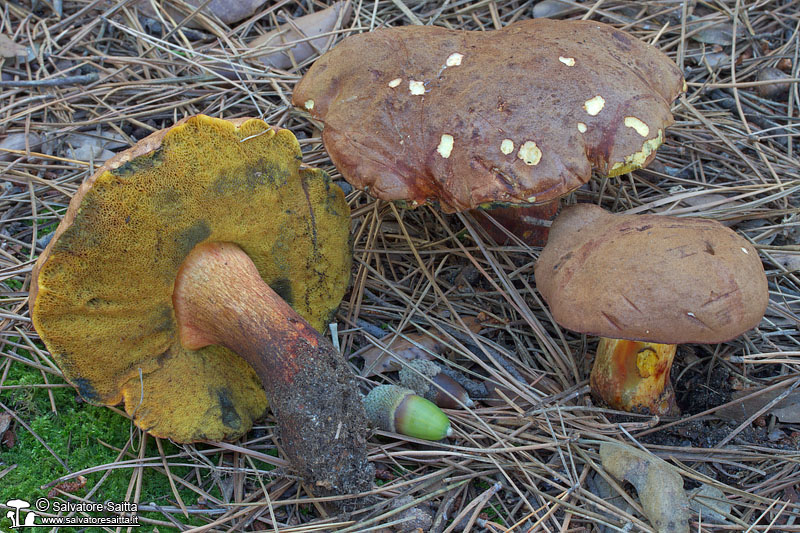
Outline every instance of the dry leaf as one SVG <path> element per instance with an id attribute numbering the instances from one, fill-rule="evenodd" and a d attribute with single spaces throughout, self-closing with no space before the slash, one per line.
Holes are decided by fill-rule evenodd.
<path id="1" fill-rule="evenodd" d="M 777 68 L 764 68 L 759 71 L 756 77 L 757 81 L 773 81 L 777 82 L 756 86 L 756 91 L 760 97 L 774 99 L 783 96 L 790 90 L 790 83 L 785 82 L 793 77 Z"/>
<path id="2" fill-rule="evenodd" d="M 705 53 L 695 59 L 696 63 L 701 66 L 706 66 L 712 70 L 716 70 L 722 68 L 729 68 L 731 63 L 730 55 L 721 51 L 714 51 Z"/>
<path id="3" fill-rule="evenodd" d="M 558 18 L 564 16 L 573 12 L 580 11 L 580 8 L 574 6 L 567 2 L 559 0 L 544 0 L 533 6 L 532 15 L 535 18 Z"/>
<path id="4" fill-rule="evenodd" d="M 781 394 L 784 390 L 778 389 L 735 403 L 731 402 L 720 407 L 716 413 L 719 417 L 741 423 L 748 419 Z M 800 423 L 800 390 L 795 390 L 763 414 L 772 414 L 785 423 Z M 737 391 L 733 395 L 734 401 L 752 394 L 760 389 L 754 388 Z"/>
<path id="5" fill-rule="evenodd" d="M 412 333 L 404 335 L 405 338 L 397 338 L 393 343 L 394 333 L 381 339 L 381 343 L 389 348 L 383 349 L 377 346 L 372 346 L 353 354 L 363 358 L 365 363 L 362 375 L 368 377 L 382 373 L 400 370 L 401 366 L 398 360 L 411 361 L 419 359 L 431 360 L 435 358 L 432 354 L 439 354 L 445 350 L 446 346 L 430 335 L 441 336 L 434 330 L 431 334 L 425 333 Z M 481 328 L 480 322 L 471 317 L 465 317 L 464 321 L 468 328 L 477 333 Z"/>
<path id="6" fill-rule="evenodd" d="M 24 58 L 28 56 L 29 52 L 27 47 L 16 43 L 8 36 L 0 33 L 0 57 L 13 59 L 16 58 Z"/>
<path id="7" fill-rule="evenodd" d="M 363 376 L 368 377 L 382 373 L 400 370 L 401 366 L 397 359 L 408 361 L 419 359 L 430 360 L 434 358 L 429 352 L 436 354 L 442 352 L 446 346 L 429 335 L 420 333 L 410 333 L 403 338 L 399 338 L 395 341 L 385 350 L 377 346 L 373 346 L 358 354 L 365 360 Z M 382 344 L 387 345 L 395 335 L 393 334 L 381 339 Z"/>
<path id="8" fill-rule="evenodd" d="M 3 435 L 8 429 L 10 425 L 11 419 L 11 415 L 5 412 L 0 414 L 0 435 Z"/>
<path id="9" fill-rule="evenodd" d="M 727 501 L 723 492 L 719 489 L 710 485 L 702 484 L 702 486 L 690 492 L 690 504 L 692 509 L 701 517 L 704 522 L 707 521 L 717 524 L 727 524 L 726 516 L 731 513 L 731 503 Z"/>
<path id="10" fill-rule="evenodd" d="M 731 46 L 733 37 L 733 25 L 729 23 L 725 22 L 710 23 L 706 21 L 701 21 L 692 23 L 687 26 L 687 31 L 692 33 L 691 38 L 696 41 L 707 44 L 716 44 L 726 46 Z M 745 34 L 740 25 L 737 31 L 737 39 L 741 39 Z"/>
<path id="11" fill-rule="evenodd" d="M 770 256 L 779 264 L 789 271 L 796 271 L 800 270 L 800 254 L 782 253 L 774 253 Z"/>
<path id="12" fill-rule="evenodd" d="M 321 53 L 326 50 L 333 39 L 331 32 L 341 27 L 348 22 L 351 16 L 351 6 L 349 2 L 339 1 L 328 8 L 295 19 L 257 38 L 249 44 L 250 48 L 264 48 L 268 53 L 257 58 L 264 64 L 273 68 L 287 69 L 293 66 L 290 54 L 298 64 L 315 54 L 318 49 Z M 310 40 L 306 38 L 320 36 Z M 279 48 L 283 51 L 273 51 Z"/>
<path id="13" fill-rule="evenodd" d="M 10 133 L 5 138 L 0 141 L 0 161 L 14 159 L 20 157 L 20 155 L 6 150 L 27 150 L 25 149 L 36 150 L 42 143 L 42 139 L 38 134 L 32 133 L 28 134 L 22 133 Z"/>
<path id="14" fill-rule="evenodd" d="M 216 17 L 224 23 L 230 25 L 253 15 L 262 5 L 266 3 L 266 0 L 212 0 L 200 11 L 205 15 L 212 15 Z M 158 18 L 149 0 L 140 0 L 136 5 L 143 15 L 153 18 Z M 189 13 L 169 8 L 166 13 L 177 22 L 183 20 Z M 195 8 L 203 4 L 203 0 L 184 0 L 189 7 Z M 203 26 L 195 20 L 191 20 L 186 25 L 192 28 L 199 28 Z"/>
<path id="15" fill-rule="evenodd" d="M 689 533 L 689 503 L 683 488 L 683 479 L 674 467 L 654 455 L 625 444 L 607 442 L 600 445 L 599 451 L 604 469 L 617 479 L 628 481 L 635 487 L 645 515 L 658 533 Z"/>

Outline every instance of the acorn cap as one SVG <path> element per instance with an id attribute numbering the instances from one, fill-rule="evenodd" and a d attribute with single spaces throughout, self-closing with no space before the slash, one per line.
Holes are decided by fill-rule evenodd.
<path id="1" fill-rule="evenodd" d="M 207 439 L 234 438 L 245 433 L 267 407 L 263 386 L 250 366 L 232 351 L 216 345 L 190 351 L 181 346 L 172 299 L 176 273 L 189 252 L 202 241 L 234 242 L 253 260 L 263 280 L 316 329 L 322 332 L 343 295 L 349 276 L 349 212 L 342 193 L 321 171 L 300 166 L 300 146 L 291 131 L 275 129 L 258 119 L 223 120 L 200 115 L 180 121 L 173 127 L 155 133 L 110 160 L 80 187 L 54 237 L 34 267 L 29 300 L 34 326 L 68 379 L 88 402 L 109 405 L 122 401 L 139 426 L 155 435 L 185 442 Z"/>
<path id="2" fill-rule="evenodd" d="M 549 240 L 535 266 L 536 284 L 558 323 L 571 330 L 604 337 L 670 344 L 687 343 L 715 343 L 727 341 L 758 325 L 765 311 L 768 301 L 767 281 L 757 250 L 747 241 L 720 223 L 710 220 L 649 215 L 614 215 L 592 204 L 579 204 L 564 209 L 551 227 Z"/>
<path id="3" fill-rule="evenodd" d="M 673 122 L 669 104 L 686 87 L 680 69 L 658 49 L 610 26 L 593 21 L 567 21 L 536 19 L 520 21 L 496 31 L 464 31 L 431 26 L 409 26 L 382 29 L 350 36 L 317 60 L 294 90 L 293 103 L 324 123 L 323 142 L 336 167 L 350 183 L 380 199 L 405 202 L 412 206 L 434 201 L 446 212 L 496 205 L 543 203 L 564 195 L 589 180 L 593 167 L 605 174 L 618 175 L 648 164 L 664 137 L 664 129 Z"/>

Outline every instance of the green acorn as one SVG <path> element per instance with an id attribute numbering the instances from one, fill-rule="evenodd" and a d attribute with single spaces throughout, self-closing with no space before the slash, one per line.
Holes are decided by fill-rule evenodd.
<path id="1" fill-rule="evenodd" d="M 381 385 L 374 388 L 364 399 L 364 404 L 367 416 L 372 424 L 382 430 L 394 432 L 413 437 L 433 441 L 442 439 L 452 434 L 449 418 L 436 405 L 422 397 L 415 394 L 412 390 L 393 385 Z"/>
<path id="2" fill-rule="evenodd" d="M 464 405 L 471 408 L 474 404 L 465 389 L 451 377 L 444 373 L 437 363 L 424 359 L 415 359 L 405 364 L 399 373 L 400 383 L 442 408 L 458 409 Z"/>

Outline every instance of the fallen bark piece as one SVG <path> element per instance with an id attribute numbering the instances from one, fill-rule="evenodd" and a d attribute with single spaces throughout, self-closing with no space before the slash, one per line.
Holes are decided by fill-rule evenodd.
<path id="1" fill-rule="evenodd" d="M 645 515 L 658 533 L 689 533 L 689 501 L 684 491 L 682 478 L 675 468 L 657 457 L 651 454 L 621 443 L 606 443 L 601 444 L 599 451 L 604 469 L 615 478 L 630 482 L 636 489 Z"/>

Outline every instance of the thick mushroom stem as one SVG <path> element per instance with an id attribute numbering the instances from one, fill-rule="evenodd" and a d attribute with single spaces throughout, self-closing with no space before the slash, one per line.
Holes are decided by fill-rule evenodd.
<path id="1" fill-rule="evenodd" d="M 245 359 L 254 369 L 262 382 L 271 408 L 278 422 L 279 437 L 292 466 L 307 481 L 314 484 L 323 493 L 352 493 L 370 490 L 374 475 L 366 455 L 366 417 L 355 380 L 344 359 L 337 350 L 262 280 L 254 264 L 243 250 L 231 243 L 203 243 L 196 246 L 184 260 L 175 283 L 173 298 L 182 344 L 190 350 L 213 344 L 225 346 Z"/>
<path id="2" fill-rule="evenodd" d="M 677 344 L 663 344 L 607 338 L 603 337 L 600 341 L 590 379 L 592 394 L 610 407 L 629 412 L 647 413 L 657 415 L 675 415 L 679 414 L 670 380 L 670 370 L 676 352 Z"/>
<path id="3" fill-rule="evenodd" d="M 550 225 L 558 212 L 559 204 L 559 199 L 549 202 L 540 204 L 515 207 L 504 207 L 489 209 L 485 211 L 509 231 L 529 246 L 545 246 L 548 237 Z M 506 234 L 485 216 L 483 209 L 476 209 L 471 211 L 474 217 L 494 240 L 499 244 L 503 244 L 510 240 Z"/>

